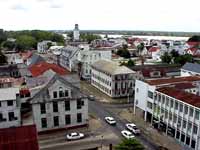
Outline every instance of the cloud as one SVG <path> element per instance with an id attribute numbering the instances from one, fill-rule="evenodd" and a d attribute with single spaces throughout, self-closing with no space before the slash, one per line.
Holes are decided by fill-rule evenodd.
<path id="1" fill-rule="evenodd" d="M 61 4 L 50 4 L 50 8 L 57 8 L 55 9 L 59 8 L 63 8 L 63 5 Z"/>
<path id="2" fill-rule="evenodd" d="M 16 4 L 12 6 L 11 7 L 12 10 L 27 11 L 28 9 L 28 8 L 20 4 Z"/>

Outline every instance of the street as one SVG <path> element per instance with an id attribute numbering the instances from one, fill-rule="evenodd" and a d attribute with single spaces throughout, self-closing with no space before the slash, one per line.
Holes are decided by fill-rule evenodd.
<path id="1" fill-rule="evenodd" d="M 89 101 L 89 111 L 90 113 L 94 113 L 102 120 L 104 125 L 106 126 L 116 134 L 120 137 L 123 137 L 121 136 L 121 132 L 124 128 L 125 130 L 125 124 L 128 123 L 126 120 L 121 119 L 114 113 L 109 110 L 109 105 L 108 108 L 101 103 L 97 101 Z M 157 146 L 151 142 L 151 141 L 141 134 L 142 135 L 136 136 L 136 140 L 137 139 L 143 144 L 146 149 L 151 150 L 156 150 L 157 148 Z M 110 116 L 114 117 L 117 123 L 116 126 L 112 126 L 108 124 L 104 121 L 104 117 L 107 117 L 105 116 Z"/>

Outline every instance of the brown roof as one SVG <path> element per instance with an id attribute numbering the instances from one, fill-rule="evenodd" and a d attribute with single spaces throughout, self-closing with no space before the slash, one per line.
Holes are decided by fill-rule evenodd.
<path id="1" fill-rule="evenodd" d="M 157 91 L 167 95 L 175 98 L 179 100 L 192 105 L 200 108 L 200 96 L 195 95 L 181 90 L 175 88 L 169 87 L 163 87 L 158 89 L 157 90 Z"/>
<path id="2" fill-rule="evenodd" d="M 176 83 L 174 86 L 175 88 L 180 89 L 189 89 L 197 87 L 190 82 L 185 82 L 187 83 Z"/>
<path id="3" fill-rule="evenodd" d="M 168 84 L 184 82 L 191 81 L 200 81 L 200 76 L 189 76 L 187 77 L 183 77 L 173 78 L 161 79 L 147 80 L 145 81 L 150 85 L 157 85 Z"/>

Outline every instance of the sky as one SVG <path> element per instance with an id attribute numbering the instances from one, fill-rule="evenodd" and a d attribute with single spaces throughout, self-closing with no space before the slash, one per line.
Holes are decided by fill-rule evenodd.
<path id="1" fill-rule="evenodd" d="M 0 0 L 0 28 L 7 30 L 30 30 L 34 29 L 49 30 L 71 30 L 74 28 L 74 24 L 78 23 L 80 30 L 134 30 L 169 31 L 200 32 L 200 17 L 199 12 L 200 0 Z"/>

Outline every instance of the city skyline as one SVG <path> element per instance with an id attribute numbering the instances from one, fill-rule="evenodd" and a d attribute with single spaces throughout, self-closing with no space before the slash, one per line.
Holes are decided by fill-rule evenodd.
<path id="1" fill-rule="evenodd" d="M 78 0 L 71 1 L 57 0 L 0 0 L 0 10 L 1 8 L 0 19 L 4 21 L 0 21 L 0 28 L 7 30 L 24 30 L 28 29 L 30 30 L 34 29 L 49 30 L 70 30 L 74 28 L 74 24 L 78 23 L 81 30 L 129 30 L 160 31 L 173 31 L 196 32 L 200 32 L 199 25 L 200 27 L 200 17 L 194 14 L 198 14 L 198 4 L 200 4 L 197 0 L 193 0 L 189 1 L 185 0 L 175 0 L 177 1 L 170 0 L 165 3 L 161 1 L 157 0 L 147 1 L 143 0 L 139 1 L 124 0 L 124 1 L 118 0 L 120 1 L 108 0 L 110 1 L 102 0 L 101 2 L 89 0 L 82 1 Z"/>

